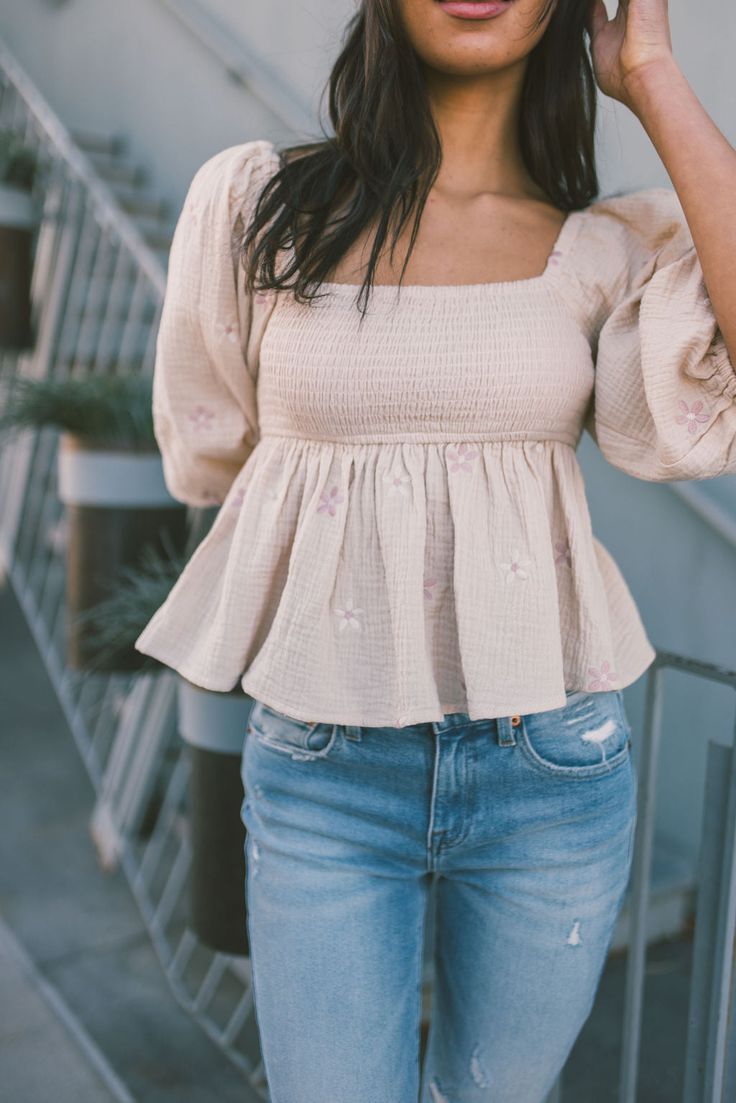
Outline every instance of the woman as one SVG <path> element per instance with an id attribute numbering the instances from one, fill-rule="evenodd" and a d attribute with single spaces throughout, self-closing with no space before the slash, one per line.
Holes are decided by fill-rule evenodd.
<path id="1" fill-rule="evenodd" d="M 193 178 L 173 243 L 155 370 L 154 411 L 168 488 L 188 505 L 221 504 L 214 525 L 136 645 L 207 689 L 241 687 L 255 699 L 243 752 L 249 924 L 256 1010 L 272 1103 L 543 1103 L 590 1011 L 629 875 L 637 786 L 622 692 L 655 657 L 632 598 L 614 561 L 592 534 L 575 448 L 585 426 L 612 464 L 644 480 L 696 479 L 736 471 L 736 217 L 736 154 L 704 111 L 672 57 L 666 0 L 627 0 L 610 21 L 600 0 L 476 2 L 364 0 L 329 79 L 333 138 L 278 153 L 266 138 L 231 147 L 210 158 Z M 593 143 L 596 85 L 639 117 L 675 185 L 598 199 Z M 419 1024 L 425 903 L 436 878 L 434 1007 L 423 1070 L 419 1068 Z"/>

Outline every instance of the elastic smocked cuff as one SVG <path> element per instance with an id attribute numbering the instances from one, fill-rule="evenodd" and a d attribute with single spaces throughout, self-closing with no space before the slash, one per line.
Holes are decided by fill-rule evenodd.
<path id="1" fill-rule="evenodd" d="M 715 393 L 736 400 L 736 369 L 733 364 L 723 338 L 719 333 L 708 355 L 713 371 L 710 379 Z"/>

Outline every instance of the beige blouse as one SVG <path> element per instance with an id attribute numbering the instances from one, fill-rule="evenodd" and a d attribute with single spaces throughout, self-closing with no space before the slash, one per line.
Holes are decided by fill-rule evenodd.
<path id="1" fill-rule="evenodd" d="M 172 244 L 168 282 L 156 347 L 153 412 L 167 485 L 176 499 L 193 506 L 222 504 L 210 529 L 135 646 L 210 691 L 243 690 L 274 708 L 303 720 L 398 727 L 464 711 L 474 720 L 562 707 L 567 689 L 602 691 L 634 682 L 655 656 L 624 578 L 606 548 L 594 537 L 575 448 L 586 427 L 609 462 L 636 477 L 656 481 L 698 479 L 736 472 L 736 375 L 716 323 L 684 214 L 673 189 L 650 188 L 603 200 L 568 215 L 542 275 L 522 280 L 473 285 L 376 287 L 360 330 L 355 285 L 325 284 L 320 302 L 299 306 L 289 292 L 245 295 L 232 241 L 242 230 L 260 186 L 279 163 L 271 141 L 256 140 L 226 148 L 203 163 L 192 180 Z"/>

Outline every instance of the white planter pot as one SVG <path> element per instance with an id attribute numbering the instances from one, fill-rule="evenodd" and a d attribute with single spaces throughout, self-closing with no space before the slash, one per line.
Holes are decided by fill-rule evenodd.
<path id="1" fill-rule="evenodd" d="M 144 453 L 80 448 L 72 434 L 62 433 L 59 440 L 58 467 L 58 496 L 65 504 L 119 508 L 182 506 L 169 493 L 164 480 L 162 458 L 158 452 Z"/>
<path id="2" fill-rule="evenodd" d="M 67 524 L 66 571 L 67 575 L 67 665 L 76 670 L 102 669 L 135 671 L 145 664 L 145 657 L 132 647 L 114 657 L 105 658 L 98 651 L 94 635 L 77 617 L 97 605 L 115 591 L 122 569 L 137 567 L 144 548 L 153 547 L 159 553 L 183 553 L 187 537 L 186 508 L 171 496 L 164 482 L 162 459 L 158 452 L 141 453 L 87 448 L 74 433 L 62 433 L 59 442 L 57 476 L 58 496 L 66 506 Z"/>
<path id="3" fill-rule="evenodd" d="M 180 736 L 190 745 L 213 752 L 240 756 L 244 743 L 247 724 L 254 699 L 239 691 L 231 693 L 213 692 L 194 685 L 181 677 L 178 682 L 178 711 Z"/>
<path id="4" fill-rule="evenodd" d="M 11 185 L 0 182 L 0 226 L 16 229 L 33 229 L 41 217 L 38 203 L 29 191 Z"/>

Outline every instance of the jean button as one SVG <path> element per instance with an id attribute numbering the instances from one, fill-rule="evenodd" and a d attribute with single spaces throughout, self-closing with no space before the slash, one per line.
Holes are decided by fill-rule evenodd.
<path id="1" fill-rule="evenodd" d="M 515 715 L 511 717 L 511 723 L 512 727 L 518 727 L 521 722 L 521 715 Z"/>

